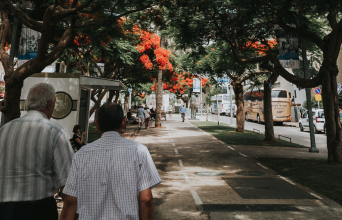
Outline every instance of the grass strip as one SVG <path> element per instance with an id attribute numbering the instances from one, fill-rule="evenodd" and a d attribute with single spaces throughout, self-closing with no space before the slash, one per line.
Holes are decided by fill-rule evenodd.
<path id="1" fill-rule="evenodd" d="M 264 165 L 272 169 L 282 176 L 287 177 L 329 198 L 342 205 L 342 190 L 341 186 L 342 174 L 342 164 L 337 164 L 329 165 L 326 160 L 308 159 L 300 159 L 278 158 L 255 158 L 259 161 Z"/>
<path id="2" fill-rule="evenodd" d="M 264 136 L 261 134 L 254 133 L 251 131 L 245 130 L 245 132 L 235 132 L 235 128 L 228 125 L 229 124 L 221 123 L 218 126 L 216 122 L 189 121 L 194 125 L 207 132 L 211 134 L 220 140 L 228 144 L 235 145 L 244 145 L 265 146 L 269 146 L 290 147 L 303 148 L 307 148 L 307 147 L 299 144 L 293 143 L 288 142 L 283 140 L 276 140 L 276 143 L 270 143 L 264 141 Z"/>

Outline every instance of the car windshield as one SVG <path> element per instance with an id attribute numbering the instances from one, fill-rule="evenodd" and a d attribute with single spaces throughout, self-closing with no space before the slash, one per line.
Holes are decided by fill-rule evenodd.
<path id="1" fill-rule="evenodd" d="M 324 112 L 322 111 L 320 112 L 318 112 L 318 118 L 325 118 Z"/>
<path id="2" fill-rule="evenodd" d="M 285 90 L 272 90 L 271 97 L 274 98 L 287 98 L 287 91 Z"/>

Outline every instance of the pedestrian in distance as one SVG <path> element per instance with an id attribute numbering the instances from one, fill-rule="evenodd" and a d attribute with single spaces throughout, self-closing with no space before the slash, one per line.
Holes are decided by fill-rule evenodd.
<path id="1" fill-rule="evenodd" d="M 27 114 L 20 118 L 10 121 L 0 128 L 0 219 L 31 220 L 58 220 L 58 215 L 56 202 L 53 196 L 59 189 L 62 190 L 66 182 L 70 170 L 72 159 L 74 153 L 71 146 L 68 135 L 63 127 L 56 123 L 50 121 L 55 107 L 55 90 L 52 85 L 44 83 L 40 83 L 33 86 L 29 91 L 26 102 L 27 110 Z"/>
<path id="2" fill-rule="evenodd" d="M 184 105 L 183 105 L 180 110 L 181 112 L 181 117 L 184 123 L 185 117 L 186 109 Z"/>
<path id="3" fill-rule="evenodd" d="M 73 129 L 73 138 L 72 138 L 74 142 L 76 149 L 77 152 L 84 144 L 84 140 L 86 133 L 87 132 L 83 132 L 82 135 L 80 135 L 81 127 L 80 125 L 75 125 Z"/>
<path id="4" fill-rule="evenodd" d="M 150 110 L 147 106 L 144 111 L 145 124 L 145 128 L 147 129 L 149 124 L 150 118 Z"/>
<path id="5" fill-rule="evenodd" d="M 73 220 L 77 212 L 80 220 L 87 219 L 104 219 L 108 220 L 125 219 L 139 220 L 153 219 L 153 197 L 151 189 L 160 183 L 161 179 L 155 166 L 148 150 L 145 146 L 129 139 L 122 138 L 119 133 L 124 126 L 126 119 L 123 114 L 122 106 L 112 103 L 106 103 L 98 110 L 98 117 L 95 121 L 96 128 L 102 135 L 100 139 L 84 146 L 74 156 L 70 173 L 68 177 L 66 185 L 63 191 L 65 195 L 64 206 L 61 215 L 61 220 Z"/>
<path id="6" fill-rule="evenodd" d="M 156 112 L 153 107 L 151 110 L 150 108 L 150 116 L 152 121 L 154 119 L 155 120 L 156 116 Z"/>
<path id="7" fill-rule="evenodd" d="M 169 118 L 172 119 L 172 114 L 173 110 L 172 112 L 173 109 L 173 105 L 172 107 L 171 102 L 168 107 L 168 110 Z"/>
<path id="8" fill-rule="evenodd" d="M 141 104 L 140 106 L 139 104 L 139 107 L 137 111 L 137 117 L 139 121 L 139 125 L 137 126 L 141 127 L 144 121 L 144 109 Z"/>

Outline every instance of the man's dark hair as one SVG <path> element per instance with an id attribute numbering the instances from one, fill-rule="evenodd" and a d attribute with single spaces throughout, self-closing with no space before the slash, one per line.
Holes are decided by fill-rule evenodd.
<path id="1" fill-rule="evenodd" d="M 78 129 L 81 129 L 81 126 L 79 125 L 75 125 L 73 129 L 73 133 L 77 133 Z"/>
<path id="2" fill-rule="evenodd" d="M 103 105 L 99 108 L 98 115 L 98 121 L 101 132 L 113 131 L 118 130 L 122 127 L 121 126 L 124 116 L 122 107 L 118 104 L 111 103 L 107 103 Z"/>

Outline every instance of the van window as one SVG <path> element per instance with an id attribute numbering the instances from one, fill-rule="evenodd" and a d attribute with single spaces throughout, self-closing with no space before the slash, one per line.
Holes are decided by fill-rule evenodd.
<path id="1" fill-rule="evenodd" d="M 325 118 L 324 112 L 322 111 L 320 112 L 318 112 L 318 118 Z"/>

